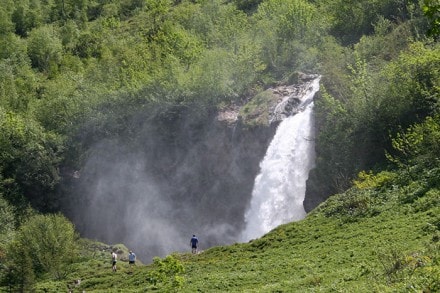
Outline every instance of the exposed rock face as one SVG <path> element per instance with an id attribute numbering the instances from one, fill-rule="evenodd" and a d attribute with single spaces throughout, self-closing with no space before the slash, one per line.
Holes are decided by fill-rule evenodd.
<path id="1" fill-rule="evenodd" d="M 317 169 L 312 169 L 309 174 L 309 177 L 306 184 L 306 192 L 303 204 L 305 210 L 308 214 L 311 211 L 321 203 L 326 200 L 332 191 L 329 187 L 319 183 Z"/>
<path id="2" fill-rule="evenodd" d="M 278 97 L 278 104 L 274 108 L 269 115 L 270 117 L 270 123 L 282 120 L 303 110 L 307 106 L 301 98 L 304 97 L 304 93 L 309 89 L 311 80 L 312 81 L 319 76 L 317 75 L 312 75 L 300 74 L 300 83 L 292 85 L 284 86 L 279 86 L 273 89 L 270 89 L 274 95 Z"/>
<path id="3" fill-rule="evenodd" d="M 225 125 L 230 125 L 234 126 L 234 124 L 238 123 L 239 116 L 240 106 L 236 105 L 232 105 L 220 111 L 219 112 L 217 116 L 217 120 L 222 123 L 223 122 L 227 124 Z"/>
<path id="4" fill-rule="evenodd" d="M 244 215 L 251 197 L 255 178 L 259 171 L 259 165 L 275 132 L 278 120 L 299 110 L 303 105 L 298 97 L 315 76 L 299 75 L 297 79 L 302 85 L 280 85 L 251 100 L 245 105 L 232 105 L 219 112 L 212 112 L 210 117 L 197 116 L 190 108 L 179 108 L 152 118 L 143 112 L 135 118 L 139 126 L 131 140 L 122 138 L 99 142 L 89 150 L 90 156 L 79 177 L 72 181 L 72 194 L 65 202 L 65 212 L 74 222 L 83 235 L 108 243 L 123 243 L 139 253 L 146 260 L 155 255 L 161 256 L 188 246 L 187 236 L 194 233 L 203 235 L 203 247 L 235 242 L 244 225 Z M 276 106 L 285 99 L 283 106 Z"/>

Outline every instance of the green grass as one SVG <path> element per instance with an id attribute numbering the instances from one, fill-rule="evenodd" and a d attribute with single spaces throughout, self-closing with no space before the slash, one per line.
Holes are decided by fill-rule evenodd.
<path id="1" fill-rule="evenodd" d="M 111 271 L 110 256 L 104 245 L 85 241 L 87 249 L 83 251 L 82 260 L 71 267 L 71 272 L 64 281 L 41 281 L 37 286 L 37 292 L 57 292 L 68 287 L 74 288 L 75 292 L 130 292 L 337 292 L 440 292 L 439 240 L 440 236 L 440 191 L 436 188 L 425 188 L 422 193 L 413 181 L 410 187 L 380 186 L 349 190 L 343 194 L 333 196 L 307 216 L 304 220 L 280 226 L 263 237 L 244 244 L 214 247 L 196 255 L 186 253 L 173 255 L 184 268 L 184 273 L 169 273 L 164 282 L 153 284 L 151 280 L 152 272 L 164 272 L 157 265 L 138 265 L 131 270 L 126 261 L 118 261 L 118 272 Z M 182 287 L 172 285 L 174 274 L 180 275 L 184 281 Z M 81 278 L 81 284 L 75 288 L 72 282 Z M 117 245 L 126 253 L 124 245 Z"/>

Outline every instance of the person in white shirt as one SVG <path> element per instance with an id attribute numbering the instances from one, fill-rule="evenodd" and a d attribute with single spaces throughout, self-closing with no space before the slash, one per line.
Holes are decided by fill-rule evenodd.
<path id="1" fill-rule="evenodd" d="M 112 256 L 112 269 L 115 273 L 117 269 L 116 267 L 117 259 L 117 254 L 113 251 L 111 252 Z"/>

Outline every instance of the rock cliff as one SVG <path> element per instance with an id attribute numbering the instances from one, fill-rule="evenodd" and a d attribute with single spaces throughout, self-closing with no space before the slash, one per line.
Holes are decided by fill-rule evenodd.
<path id="1" fill-rule="evenodd" d="M 310 76 L 297 74 L 293 85 L 277 85 L 240 104 L 230 105 L 219 111 L 211 111 L 208 116 L 202 116 L 190 107 L 170 109 L 157 115 L 142 114 L 133 118 L 138 126 L 134 136 L 104 140 L 91 147 L 88 159 L 81 171 L 81 176 L 72 183 L 70 195 L 64 204 L 65 212 L 72 219 L 82 235 L 108 243 L 123 243 L 148 258 L 156 255 L 163 256 L 173 251 L 187 249 L 188 235 L 197 234 L 203 235 L 202 247 L 234 243 L 244 226 L 244 215 L 251 197 L 255 178 L 259 171 L 259 166 L 274 135 L 277 125 L 282 117 L 298 111 L 299 102 L 297 98 Z M 285 99 L 284 105 L 276 107 Z"/>

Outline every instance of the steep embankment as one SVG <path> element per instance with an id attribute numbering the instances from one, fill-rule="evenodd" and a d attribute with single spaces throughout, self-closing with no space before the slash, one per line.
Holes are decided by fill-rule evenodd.
<path id="1" fill-rule="evenodd" d="M 401 202 L 407 196 L 400 190 L 382 192 L 356 190 L 331 198 L 303 221 L 281 226 L 265 236 L 248 244 L 214 248 L 185 263 L 187 270 L 185 291 L 224 292 L 316 292 L 384 292 L 413 290 L 417 291 L 434 292 L 440 289 L 439 244 L 439 191 L 435 189 L 409 204 Z"/>
<path id="2" fill-rule="evenodd" d="M 153 290 L 169 292 L 175 287 L 177 292 L 413 292 L 438 292 L 440 288 L 440 252 L 439 248 L 440 230 L 440 203 L 439 190 L 433 186 L 421 190 L 422 182 L 418 181 L 402 183 L 398 174 L 385 173 L 371 176 L 344 194 L 333 196 L 301 221 L 280 226 L 261 238 L 244 244 L 214 247 L 197 255 L 178 254 L 160 266 L 136 266 L 132 272 L 126 262 L 118 262 L 119 270 L 116 274 L 111 271 L 107 253 L 94 253 L 92 258 L 78 266 L 67 278 L 71 287 L 74 279 L 82 279 L 77 289 L 89 292 L 142 292 Z M 432 174 L 426 172 L 425 180 L 433 179 Z M 40 288 L 54 286 L 53 282 L 49 284 L 41 284 Z M 163 279 L 153 278 L 160 275 L 151 272 L 162 272 Z M 184 273 L 179 272 L 180 264 L 185 269 Z M 183 286 L 179 287 L 179 280 L 184 280 Z"/>

